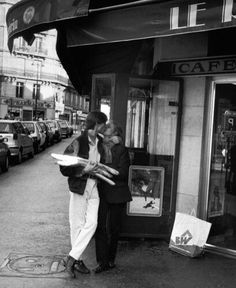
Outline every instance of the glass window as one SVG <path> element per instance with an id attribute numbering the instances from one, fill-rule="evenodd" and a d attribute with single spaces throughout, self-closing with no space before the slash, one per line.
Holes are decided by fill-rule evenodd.
<path id="1" fill-rule="evenodd" d="M 33 123 L 24 123 L 24 126 L 31 132 L 29 133 L 34 133 L 35 132 L 35 128 Z"/>
<path id="2" fill-rule="evenodd" d="M 0 123 L 0 133 L 7 133 L 5 134 L 9 133 L 13 133 L 13 128 L 11 123 Z"/>
<path id="3" fill-rule="evenodd" d="M 143 89 L 130 87 L 129 92 L 129 96 L 127 106 L 127 112 L 126 135 L 126 143 L 125 143 L 127 147 L 136 148 L 144 148 L 145 144 L 144 140 L 145 138 L 145 123 L 146 111 L 147 101 L 150 96 L 150 90 L 148 89 Z"/>
<path id="4" fill-rule="evenodd" d="M 34 84 L 33 87 L 33 96 L 32 94 L 33 99 L 36 99 L 37 96 L 37 100 L 40 100 L 40 93 L 41 85 L 39 84 Z"/>
<path id="5" fill-rule="evenodd" d="M 113 74 L 102 74 L 100 75 L 93 75 L 92 92 L 92 109 L 101 111 L 107 115 L 108 120 L 113 118 L 113 109 L 116 109 L 116 107 L 113 107 L 115 88 L 115 75 Z M 83 106 L 85 103 L 84 101 Z M 82 100 L 85 101 L 85 99 Z"/>
<path id="6" fill-rule="evenodd" d="M 174 174 L 176 138 L 178 117 L 179 89 L 180 85 L 178 81 L 171 81 L 135 78 L 131 78 L 129 84 L 129 95 L 127 111 L 126 134 L 126 146 L 129 147 L 130 154 L 132 165 L 161 167 L 164 168 L 165 174 L 165 182 L 163 196 L 163 211 L 169 211 L 170 209 L 173 188 L 172 186 Z"/>
<path id="7" fill-rule="evenodd" d="M 23 98 L 24 92 L 24 83 L 22 82 L 17 82 L 16 85 L 16 98 Z"/>

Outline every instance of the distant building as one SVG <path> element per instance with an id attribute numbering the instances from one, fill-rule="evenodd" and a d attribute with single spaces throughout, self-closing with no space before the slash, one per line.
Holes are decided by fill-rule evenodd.
<path id="1" fill-rule="evenodd" d="M 56 40 L 56 30 L 52 30 L 37 34 L 32 46 L 28 46 L 26 41 L 21 37 L 17 38 L 14 43 L 13 53 L 10 55 L 7 45 L 7 29 L 5 20 L 8 9 L 18 1 L 8 0 L 10 1 L 0 1 L 0 118 L 8 117 L 26 120 L 30 120 L 38 118 L 47 119 L 62 118 L 68 120 L 72 125 L 79 121 L 79 114 L 88 112 L 88 104 L 86 97 L 79 95 L 72 85 L 57 56 L 55 48 Z"/>

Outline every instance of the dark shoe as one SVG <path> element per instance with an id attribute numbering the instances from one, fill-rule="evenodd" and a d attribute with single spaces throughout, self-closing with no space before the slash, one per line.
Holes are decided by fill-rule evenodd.
<path id="1" fill-rule="evenodd" d="M 74 271 L 77 272 L 85 274 L 89 274 L 90 272 L 91 271 L 87 268 L 82 260 L 76 260 L 74 266 Z"/>
<path id="2" fill-rule="evenodd" d="M 109 270 L 109 265 L 107 264 L 99 264 L 94 270 L 94 271 L 96 274 L 99 273 Z"/>
<path id="3" fill-rule="evenodd" d="M 67 257 L 64 262 L 65 262 L 65 268 L 67 269 L 65 269 L 69 274 L 72 278 L 75 278 L 74 265 L 76 261 L 74 258 L 69 255 L 68 257 L 67 255 Z"/>
<path id="4" fill-rule="evenodd" d="M 115 263 L 113 261 L 109 261 L 108 265 L 110 270 L 111 269 L 112 269 L 116 267 Z"/>

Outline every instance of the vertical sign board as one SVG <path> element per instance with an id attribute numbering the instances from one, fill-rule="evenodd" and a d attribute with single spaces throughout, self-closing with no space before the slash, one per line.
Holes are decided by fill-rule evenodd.
<path id="1" fill-rule="evenodd" d="M 226 112 L 225 110 L 224 117 L 224 128 L 225 132 L 232 132 L 236 133 L 236 111 L 232 111 L 228 110 Z"/>

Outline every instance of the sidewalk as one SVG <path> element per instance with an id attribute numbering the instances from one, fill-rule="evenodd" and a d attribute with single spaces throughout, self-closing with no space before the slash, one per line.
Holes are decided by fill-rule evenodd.
<path id="1" fill-rule="evenodd" d="M 193 259 L 171 252 L 168 248 L 168 243 L 155 240 L 122 239 L 119 244 L 116 268 L 98 275 L 93 274 L 87 275 L 81 275 L 76 279 L 70 279 L 60 261 L 70 250 L 70 244 L 68 218 L 68 186 L 66 177 L 62 177 L 57 166 L 52 158 L 50 153 L 61 153 L 73 139 L 65 139 L 29 160 L 10 168 L 9 173 L 1 174 L 0 185 L 0 225 L 1 229 L 0 240 L 0 288 L 124 288 L 234 288 L 236 284 L 236 260 L 207 253 L 201 258 Z M 84 261 L 89 268 L 96 267 L 94 241 L 92 240 L 84 256 Z M 40 186 L 38 178 L 42 180 Z"/>
<path id="2" fill-rule="evenodd" d="M 183 288 L 187 287 L 192 288 L 234 288 L 236 284 L 236 260 L 223 257 L 207 253 L 202 257 L 198 259 L 192 259 L 175 253 L 170 251 L 167 243 L 150 240 L 143 241 L 141 240 L 129 240 L 120 242 L 117 261 L 117 268 L 97 275 L 92 272 L 90 275 L 81 275 L 76 279 L 70 279 L 66 273 L 59 273 L 45 277 L 40 275 L 34 276 L 28 276 L 23 274 L 17 277 L 11 272 L 4 276 L 0 272 L 0 288 L 32 288 L 44 287 L 51 288 L 77 287 L 84 288 L 153 288 Z M 96 267 L 94 251 L 94 241 L 92 241 L 85 254 L 85 263 L 91 268 Z"/>

